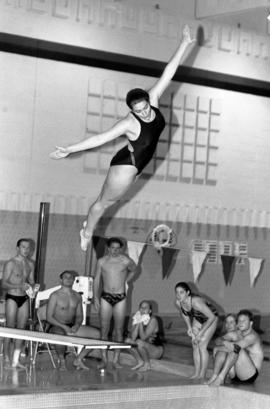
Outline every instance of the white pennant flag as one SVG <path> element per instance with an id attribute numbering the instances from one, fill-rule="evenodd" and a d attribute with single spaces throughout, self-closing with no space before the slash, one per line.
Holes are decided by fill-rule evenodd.
<path id="1" fill-rule="evenodd" d="M 137 265 L 139 261 L 140 256 L 145 246 L 145 243 L 136 242 L 132 241 L 127 241 L 127 243 L 128 253 L 130 257 L 135 263 Z"/>
<path id="2" fill-rule="evenodd" d="M 249 262 L 250 278 L 250 287 L 254 287 L 253 286 L 257 277 L 260 272 L 261 267 L 263 260 L 264 259 L 254 258 L 248 257 Z"/>
<path id="3" fill-rule="evenodd" d="M 207 256 L 207 252 L 197 251 L 192 251 L 192 265 L 193 269 L 194 281 L 196 283 L 201 272 L 202 266 Z"/>

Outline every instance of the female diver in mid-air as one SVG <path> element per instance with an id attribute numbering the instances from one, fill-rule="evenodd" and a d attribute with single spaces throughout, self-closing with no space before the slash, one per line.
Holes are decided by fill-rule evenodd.
<path id="1" fill-rule="evenodd" d="M 195 40 L 191 38 L 189 26 L 184 26 L 182 34 L 182 39 L 176 51 L 166 66 L 161 76 L 154 85 L 148 92 L 139 88 L 130 90 L 126 97 L 126 102 L 131 111 L 127 115 L 108 130 L 82 141 L 66 147 L 56 147 L 56 150 L 49 155 L 53 159 L 59 159 L 64 158 L 70 154 L 80 151 L 91 149 L 104 144 L 115 139 L 124 134 L 127 138 L 128 144 L 123 148 L 112 158 L 105 182 L 98 197 L 94 203 L 90 206 L 87 219 L 83 224 L 83 228 L 80 232 L 81 244 L 81 250 L 86 251 L 92 237 L 93 232 L 97 222 L 104 212 L 106 208 L 120 199 L 131 186 L 138 176 L 153 157 L 160 136 L 165 126 L 165 120 L 158 108 L 158 103 L 161 96 L 169 84 L 175 73 L 186 50 Z"/>

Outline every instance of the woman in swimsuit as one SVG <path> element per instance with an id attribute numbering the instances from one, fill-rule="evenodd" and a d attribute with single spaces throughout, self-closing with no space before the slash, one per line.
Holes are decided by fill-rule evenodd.
<path id="1" fill-rule="evenodd" d="M 61 159 L 75 152 L 82 151 L 95 148 L 119 137 L 125 135 L 127 139 L 127 145 L 116 154 L 112 159 L 108 173 L 100 193 L 96 200 L 90 207 L 87 220 L 83 224 L 83 228 L 80 232 L 81 242 L 81 250 L 86 251 L 92 237 L 93 232 L 97 222 L 107 208 L 121 198 L 136 180 L 137 177 L 152 158 L 156 148 L 159 138 L 165 126 L 165 120 L 158 108 L 158 103 L 160 98 L 172 79 L 188 46 L 195 41 L 191 39 L 189 27 L 185 26 L 183 30 L 183 38 L 176 51 L 167 65 L 161 76 L 151 89 L 147 92 L 141 89 L 133 89 L 127 94 L 126 103 L 131 110 L 126 117 L 117 122 L 114 126 L 105 132 L 91 137 L 81 142 L 65 147 L 56 147 L 56 150 L 49 155 L 53 159 Z"/>
<path id="2" fill-rule="evenodd" d="M 176 300 L 176 306 L 180 311 L 188 329 L 187 333 L 191 337 L 192 341 L 194 365 L 195 368 L 194 373 L 191 377 L 201 379 L 205 378 L 206 371 L 207 369 L 209 356 L 207 348 L 210 341 L 216 330 L 218 321 L 217 313 L 211 304 L 205 301 L 202 297 L 192 294 L 190 287 L 184 281 L 176 284 L 175 288 Z"/>
<path id="3" fill-rule="evenodd" d="M 134 316 L 133 315 L 131 333 L 130 337 L 125 340 L 125 342 L 137 345 L 130 351 L 137 361 L 137 364 L 130 369 L 144 372 L 151 369 L 150 363 L 150 359 L 161 359 L 163 352 L 163 344 L 160 335 L 159 326 L 157 318 L 152 315 L 152 307 L 149 301 L 142 301 L 139 306 L 139 310 Z"/>

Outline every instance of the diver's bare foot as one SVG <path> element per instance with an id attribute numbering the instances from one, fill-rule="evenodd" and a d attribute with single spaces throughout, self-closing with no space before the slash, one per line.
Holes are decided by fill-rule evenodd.
<path id="1" fill-rule="evenodd" d="M 77 368 L 75 369 L 81 370 L 79 369 L 86 370 L 90 370 L 90 368 L 85 365 L 81 360 L 77 359 L 76 358 L 73 362 L 73 365 Z"/>
<path id="2" fill-rule="evenodd" d="M 209 385 L 213 382 L 214 382 L 218 375 L 217 374 L 213 374 L 208 380 L 204 382 L 205 385 Z"/>
<path id="3" fill-rule="evenodd" d="M 140 372 L 145 372 L 150 370 L 151 368 L 150 363 L 146 363 L 137 370 Z"/>
<path id="4" fill-rule="evenodd" d="M 92 238 L 92 234 L 89 232 L 85 230 L 87 223 L 85 220 L 83 223 L 83 229 L 80 230 L 80 242 L 81 250 L 83 251 L 87 251 L 88 246 L 90 243 Z"/>
<path id="5" fill-rule="evenodd" d="M 144 361 L 139 362 L 136 366 L 135 364 L 135 366 L 130 368 L 132 370 L 137 370 L 143 366 L 144 366 Z"/>
<path id="6" fill-rule="evenodd" d="M 216 387 L 220 386 L 224 384 L 224 379 L 219 376 L 217 376 L 215 380 L 210 384 L 208 385 L 211 387 Z"/>
<path id="7" fill-rule="evenodd" d="M 189 379 L 196 379 L 200 376 L 199 375 L 195 373 L 190 376 L 189 375 Z"/>

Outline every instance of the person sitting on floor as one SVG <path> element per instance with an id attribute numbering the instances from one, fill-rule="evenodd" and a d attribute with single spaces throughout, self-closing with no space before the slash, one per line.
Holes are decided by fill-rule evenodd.
<path id="1" fill-rule="evenodd" d="M 248 310 L 240 310 L 237 316 L 237 326 L 241 334 L 241 338 L 238 342 L 233 341 L 223 340 L 222 344 L 225 348 L 227 352 L 226 358 L 220 371 L 209 384 L 211 386 L 219 386 L 223 384 L 226 376 L 229 375 L 233 383 L 238 383 L 249 384 L 254 382 L 257 378 L 261 369 L 264 356 L 262 345 L 259 335 L 253 330 L 253 314 Z"/>
<path id="2" fill-rule="evenodd" d="M 100 332 L 98 329 L 86 325 L 82 326 L 83 319 L 82 298 L 79 293 L 72 289 L 75 278 L 79 275 L 74 271 L 70 271 L 66 270 L 60 274 L 61 284 L 61 288 L 52 293 L 48 301 L 46 318 L 50 326 L 49 332 L 54 334 L 75 336 L 93 339 L 100 339 Z M 66 370 L 65 355 L 66 351 L 66 347 L 62 345 L 54 345 L 59 359 L 59 370 Z M 82 356 L 80 356 L 74 361 L 74 365 L 81 369 L 89 369 L 82 362 Z M 86 355 L 85 350 L 83 350 L 81 354 Z"/>
<path id="3" fill-rule="evenodd" d="M 224 327 L 225 331 L 222 336 L 215 339 L 215 346 L 213 350 L 214 364 L 213 374 L 210 378 L 205 384 L 211 384 L 217 377 L 225 361 L 228 351 L 223 345 L 223 341 L 228 341 L 235 342 L 239 341 L 242 337 L 241 331 L 237 329 L 237 322 L 236 315 L 230 313 L 225 316 L 224 322 Z"/>
<path id="4" fill-rule="evenodd" d="M 132 326 L 130 338 L 127 338 L 125 342 L 134 344 L 130 351 L 132 355 L 136 358 L 137 364 L 130 369 L 134 370 L 138 370 L 142 373 L 151 369 L 150 359 L 159 359 L 162 357 L 164 350 L 161 339 L 159 325 L 157 317 L 152 315 L 152 307 L 149 301 L 144 300 L 139 304 L 139 309 L 133 317 L 132 320 Z"/>

